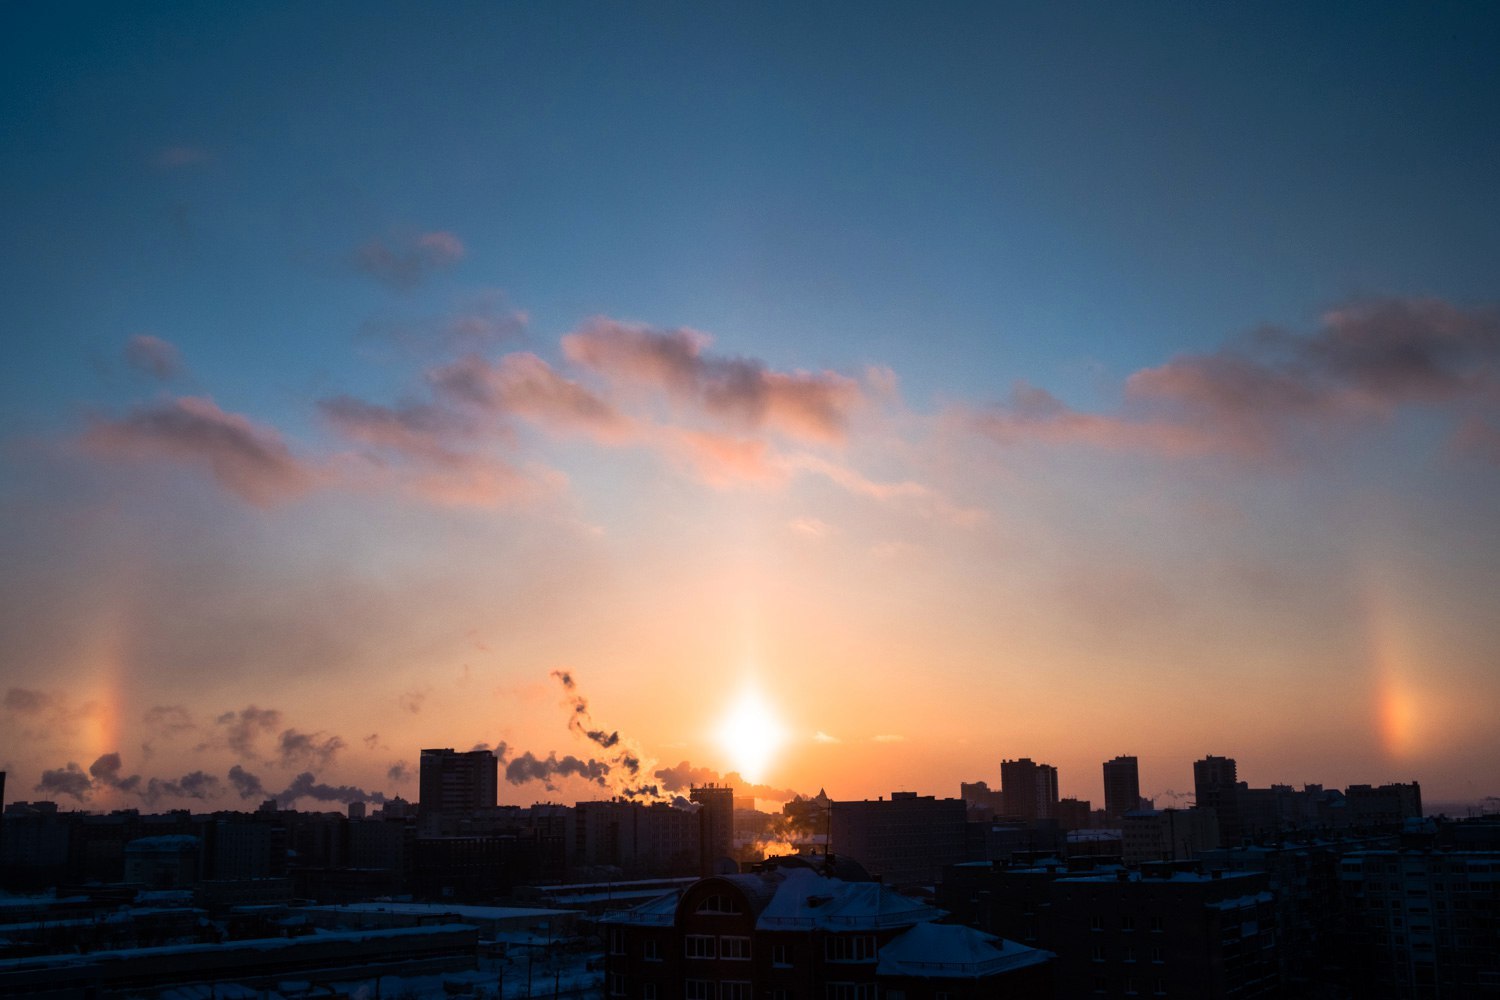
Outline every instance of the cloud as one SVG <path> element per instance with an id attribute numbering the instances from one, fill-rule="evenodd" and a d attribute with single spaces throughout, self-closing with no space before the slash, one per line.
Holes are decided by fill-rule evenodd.
<path id="1" fill-rule="evenodd" d="M 664 792 L 676 792 L 696 786 L 715 784 L 732 787 L 742 795 L 784 801 L 798 797 L 796 791 L 749 782 L 736 772 L 720 773 L 710 768 L 693 766 L 685 760 L 675 766 L 658 769 L 652 772 Z"/>
<path id="2" fill-rule="evenodd" d="M 130 457 L 162 456 L 184 461 L 205 463 L 221 486 L 256 506 L 268 506 L 301 494 L 313 485 L 317 477 L 313 470 L 294 457 L 277 431 L 255 424 L 241 415 L 226 413 L 207 397 L 179 397 L 140 407 L 119 421 L 97 420 L 86 433 L 83 441 L 100 454 Z"/>
<path id="3" fill-rule="evenodd" d="M 87 799 L 94 787 L 91 779 L 76 762 L 68 762 L 64 768 L 44 770 L 38 783 L 34 788 L 36 792 L 48 795 L 64 795 L 69 796 L 81 802 Z"/>
<path id="4" fill-rule="evenodd" d="M 356 786 L 344 785 L 335 786 L 320 782 L 311 772 L 302 772 L 296 776 L 286 789 L 275 795 L 278 804 L 284 808 L 290 806 L 299 799 L 306 798 L 324 802 L 356 802 L 383 803 L 386 797 L 380 792 L 368 792 Z"/>
<path id="5" fill-rule="evenodd" d="M 142 780 L 139 775 L 133 775 L 127 778 L 122 778 L 119 773 L 124 769 L 120 753 L 112 752 L 100 756 L 89 768 L 89 773 L 98 783 L 123 792 L 132 793 L 138 790 Z"/>
<path id="6" fill-rule="evenodd" d="M 393 488 L 436 505 L 491 507 L 532 500 L 559 492 L 566 482 L 559 472 L 537 467 L 524 470 L 490 454 L 463 450 L 474 443 L 477 434 L 469 424 L 453 412 L 434 406 L 412 405 L 393 408 L 342 396 L 322 401 L 319 409 L 340 434 L 371 449 L 371 453 L 338 463 L 343 484 L 380 491 Z"/>
<path id="7" fill-rule="evenodd" d="M 407 761 L 397 761 L 388 768 L 387 775 L 387 779 L 394 783 L 401 783 L 413 779 L 415 775 Z"/>
<path id="8" fill-rule="evenodd" d="M 151 708 L 143 716 L 143 722 L 155 733 L 163 737 L 170 737 L 193 730 L 196 727 L 188 710 L 183 705 L 158 705 Z"/>
<path id="9" fill-rule="evenodd" d="M 278 759 L 283 766 L 308 765 L 325 766 L 331 762 L 339 751 L 346 746 L 345 741 L 337 735 L 324 736 L 322 731 L 310 734 L 289 728 L 281 733 L 278 742 Z"/>
<path id="10" fill-rule="evenodd" d="M 9 688 L 6 693 L 3 703 L 5 708 L 14 713 L 25 716 L 39 715 L 54 704 L 52 697 L 45 692 L 22 688 Z"/>
<path id="11" fill-rule="evenodd" d="M 573 776 L 583 778 L 602 787 L 608 787 L 608 778 L 611 769 L 609 764 L 592 759 L 582 760 L 569 754 L 559 759 L 553 751 L 544 759 L 539 759 L 529 751 L 510 760 L 505 769 L 506 780 L 512 784 L 521 784 L 532 781 L 542 781 L 550 791 L 556 789 L 552 779 Z"/>
<path id="12" fill-rule="evenodd" d="M 216 718 L 214 723 L 224 729 L 224 740 L 228 747 L 240 755 L 253 758 L 257 756 L 256 743 L 260 734 L 273 732 L 281 724 L 282 714 L 276 709 L 262 709 L 251 705 L 237 712 L 226 712 Z"/>
<path id="13" fill-rule="evenodd" d="M 837 443 L 845 438 L 851 414 L 865 399 L 857 380 L 832 372 L 777 372 L 755 359 L 717 357 L 705 353 L 712 339 L 706 334 L 690 329 L 658 330 L 599 317 L 562 339 L 564 354 L 573 363 L 583 365 L 616 382 L 663 390 L 674 400 L 739 430 L 773 429 L 794 438 Z"/>
<path id="14" fill-rule="evenodd" d="M 1146 419 L 1085 413 L 1072 409 L 1045 390 L 1023 382 L 1017 382 L 1012 389 L 1010 402 L 969 413 L 970 424 L 983 435 L 1000 444 L 1011 445 L 1034 442 L 1050 445 L 1083 445 L 1112 451 L 1138 451 L 1175 457 L 1206 454 L 1219 448 L 1221 444 L 1215 435 L 1195 426 L 1159 419 Z"/>
<path id="15" fill-rule="evenodd" d="M 167 381 L 182 371 L 181 355 L 177 348 L 169 342 L 153 335 L 137 334 L 127 340 L 124 350 L 125 360 L 135 369 L 154 378 Z"/>
<path id="16" fill-rule="evenodd" d="M 154 803 L 162 799 L 185 799 L 204 800 L 216 798 L 222 795 L 223 787 L 219 778 L 197 769 L 175 780 L 151 779 L 142 793 L 142 798 L 148 803 Z"/>
<path id="17" fill-rule="evenodd" d="M 241 765 L 237 764 L 231 767 L 228 773 L 229 781 L 241 799 L 265 799 L 265 789 L 259 777 L 244 770 Z"/>
<path id="18" fill-rule="evenodd" d="M 632 422 L 609 402 L 580 383 L 558 374 L 546 361 L 528 351 L 509 354 L 493 363 L 472 355 L 428 373 L 430 382 L 447 400 L 494 414 L 515 414 L 552 430 L 580 433 L 615 444 L 627 440 L 634 430 Z"/>
<path id="19" fill-rule="evenodd" d="M 485 352 L 501 344 L 519 340 L 524 334 L 530 318 L 525 311 L 512 308 L 503 293 L 491 289 L 463 302 L 452 314 L 415 320 L 387 320 L 366 322 L 360 329 L 360 337 L 367 341 L 384 341 L 405 352 L 427 356 Z"/>
<path id="20" fill-rule="evenodd" d="M 1401 407 L 1417 404 L 1493 408 L 1500 399 L 1495 373 L 1500 360 L 1500 309 L 1466 309 L 1433 299 L 1381 299 L 1355 303 L 1329 311 L 1310 335 L 1271 327 L 1213 352 L 1180 355 L 1163 364 L 1134 372 L 1124 383 L 1124 406 L 1118 414 L 1089 414 L 1073 410 L 1043 390 L 1019 382 L 1009 403 L 974 412 L 972 426 L 992 439 L 1008 445 L 1031 441 L 1144 451 L 1174 458 L 1219 454 L 1267 460 L 1285 459 L 1306 436 L 1385 422 Z"/>
<path id="21" fill-rule="evenodd" d="M 820 730 L 814 733 L 813 740 L 816 742 L 826 744 L 838 744 L 844 742 L 836 736 L 834 736 Z"/>
<path id="22" fill-rule="evenodd" d="M 464 257 L 467 249 L 455 234 L 445 231 L 433 231 L 406 238 L 387 240 L 375 239 L 364 244 L 355 253 L 355 263 L 358 268 L 389 287 L 403 291 L 409 291 L 419 286 L 434 272 L 447 268 Z"/>
<path id="23" fill-rule="evenodd" d="M 906 741 L 906 737 L 898 734 L 879 734 L 871 737 L 872 742 L 881 743 L 900 743 Z"/>
<path id="24" fill-rule="evenodd" d="M 99 712 L 98 704 L 91 701 L 76 705 L 50 692 L 34 689 L 13 687 L 8 689 L 0 706 L 23 725 L 17 732 L 28 739 L 38 740 L 60 735 L 67 735 L 76 731 L 79 722 Z"/>
<path id="25" fill-rule="evenodd" d="M 413 714 L 419 714 L 428 693 L 426 690 L 417 689 L 404 693 L 398 697 L 398 702 L 401 708 Z"/>

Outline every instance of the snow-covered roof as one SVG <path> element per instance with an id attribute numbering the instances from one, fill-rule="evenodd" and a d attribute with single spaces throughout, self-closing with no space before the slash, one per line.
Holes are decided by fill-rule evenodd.
<path id="1" fill-rule="evenodd" d="M 470 920 L 491 921 L 533 918 L 544 919 L 576 916 L 578 911 L 573 910 L 538 908 L 521 908 L 463 905 L 389 902 L 365 902 L 348 904 L 311 906 L 300 908 L 310 912 L 346 913 L 351 914 L 386 913 L 413 916 L 430 916 L 451 915 Z"/>
<path id="2" fill-rule="evenodd" d="M 979 978 L 1047 961 L 1053 957 L 1052 953 L 995 937 L 965 926 L 928 923 L 919 923 L 883 946 L 879 952 L 878 973 L 883 976 L 904 976 L 928 978 Z"/>
<path id="3" fill-rule="evenodd" d="M 879 882 L 847 882 L 822 876 L 808 869 L 790 869 L 783 872 L 774 894 L 757 920 L 757 929 L 782 929 L 815 927 L 830 930 L 897 927 L 941 918 L 946 912 L 900 894 Z"/>
<path id="4" fill-rule="evenodd" d="M 1210 908 L 1222 910 L 1227 910 L 1252 907 L 1258 904 L 1272 902 L 1274 898 L 1273 894 L 1268 891 L 1263 891 L 1259 893 L 1211 902 L 1206 904 Z"/>
<path id="5" fill-rule="evenodd" d="M 600 923 L 609 924 L 629 924 L 659 926 L 669 926 L 673 924 L 679 899 L 682 894 L 680 889 L 662 895 L 646 903 L 628 910 L 608 912 L 600 918 Z"/>

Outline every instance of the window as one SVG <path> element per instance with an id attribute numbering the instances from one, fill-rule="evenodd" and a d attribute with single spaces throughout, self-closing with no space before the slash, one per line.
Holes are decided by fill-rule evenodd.
<path id="1" fill-rule="evenodd" d="M 1158 933 L 1164 931 L 1164 924 L 1163 917 L 1159 915 L 1155 915 L 1150 918 L 1150 931 Z"/>
<path id="2" fill-rule="evenodd" d="M 750 981 L 726 981 L 720 984 L 720 1000 L 751 1000 L 752 996 Z"/>
<path id="3" fill-rule="evenodd" d="M 609 954 L 618 956 L 626 954 L 626 944 L 625 933 L 622 928 L 610 928 L 608 937 L 609 947 Z"/>
<path id="4" fill-rule="evenodd" d="M 826 984 L 825 993 L 826 1000 L 875 1000 L 875 989 L 874 984 L 866 983 L 833 982 Z"/>
<path id="5" fill-rule="evenodd" d="M 725 936 L 720 938 L 720 957 L 724 959 L 737 960 L 750 960 L 750 938 L 741 936 Z"/>
<path id="6" fill-rule="evenodd" d="M 772 944 L 772 962 L 773 966 L 784 967 L 790 967 L 790 950 L 789 945 L 782 943 Z"/>
<path id="7" fill-rule="evenodd" d="M 1090 931 L 1103 931 L 1103 917 L 1097 914 L 1090 917 Z"/>
<path id="8" fill-rule="evenodd" d="M 1160 946 L 1152 946 L 1150 953 L 1150 958 L 1153 963 L 1160 963 L 1164 962 L 1164 948 Z"/>
<path id="9" fill-rule="evenodd" d="M 712 983 L 705 980 L 689 979 L 684 982 L 685 990 L 685 1000 L 712 1000 Z"/>
<path id="10" fill-rule="evenodd" d="M 696 910 L 697 914 L 718 915 L 738 914 L 743 912 L 740 901 L 735 897 L 719 893 L 708 895 L 699 905 Z"/>
<path id="11" fill-rule="evenodd" d="M 1093 962 L 1105 962 L 1105 950 L 1103 944 L 1096 944 L 1092 946 L 1092 952 L 1091 957 Z"/>
<path id="12" fill-rule="evenodd" d="M 1130 915 L 1126 915 L 1121 917 L 1121 927 L 1123 931 L 1133 931 L 1135 927 L 1134 917 Z"/>
<path id="13" fill-rule="evenodd" d="M 660 948 L 660 944 L 658 940 L 654 938 L 648 938 L 643 943 L 643 958 L 648 961 L 661 961 Z"/>
<path id="14" fill-rule="evenodd" d="M 627 995 L 626 977 L 620 973 L 610 973 L 608 977 L 608 991 L 610 996 L 623 996 Z"/>
<path id="15" fill-rule="evenodd" d="M 850 935 L 848 936 L 831 936 L 825 939 L 825 959 L 831 962 L 872 962 L 876 959 L 875 938 L 871 935 Z"/>
<path id="16" fill-rule="evenodd" d="M 710 935 L 686 935 L 685 940 L 685 956 L 690 959 L 711 959 L 715 957 L 714 937 Z"/>
<path id="17" fill-rule="evenodd" d="M 642 985 L 642 1000 L 658 1000 L 657 985 L 655 982 L 647 982 Z"/>
<path id="18" fill-rule="evenodd" d="M 789 991 L 785 988 L 776 988 L 771 991 L 771 1000 L 789 1000 Z"/>

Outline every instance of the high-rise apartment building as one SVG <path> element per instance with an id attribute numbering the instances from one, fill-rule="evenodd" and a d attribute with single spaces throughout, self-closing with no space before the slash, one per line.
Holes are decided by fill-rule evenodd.
<path id="1" fill-rule="evenodd" d="M 461 815 L 480 809 L 490 809 L 496 807 L 498 794 L 498 759 L 488 750 L 457 752 L 451 748 L 439 749 L 422 749 L 420 756 L 419 787 L 419 815 Z"/>
<path id="2" fill-rule="evenodd" d="M 1140 800 L 1138 762 L 1136 756 L 1119 756 L 1102 764 L 1106 815 L 1112 821 L 1117 820 L 1126 813 L 1139 808 Z"/>
<path id="3" fill-rule="evenodd" d="M 1055 818 L 1059 798 L 1057 770 L 1053 765 L 1035 763 L 1029 757 L 1015 760 L 1003 760 L 1001 764 L 1002 789 L 1007 813 L 1027 821 Z"/>
<path id="4" fill-rule="evenodd" d="M 1196 807 L 1213 810 L 1217 816 L 1220 836 L 1224 845 L 1232 846 L 1239 842 L 1241 831 L 1239 816 L 1239 786 L 1237 778 L 1237 762 L 1232 758 L 1209 755 L 1193 764 Z"/>
<path id="5" fill-rule="evenodd" d="M 700 829 L 700 874 L 705 876 L 713 874 L 718 863 L 723 859 L 732 857 L 734 830 L 734 792 L 732 787 L 710 784 L 690 788 L 690 801 L 701 804 L 699 815 Z"/>

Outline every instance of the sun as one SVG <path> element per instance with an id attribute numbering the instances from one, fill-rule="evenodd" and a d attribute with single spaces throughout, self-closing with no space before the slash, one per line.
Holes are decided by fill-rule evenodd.
<path id="1" fill-rule="evenodd" d="M 763 778 L 767 765 L 785 739 L 785 733 L 775 714 L 756 690 L 747 684 L 720 722 L 718 729 L 718 741 L 742 777 L 751 782 L 758 782 Z"/>

